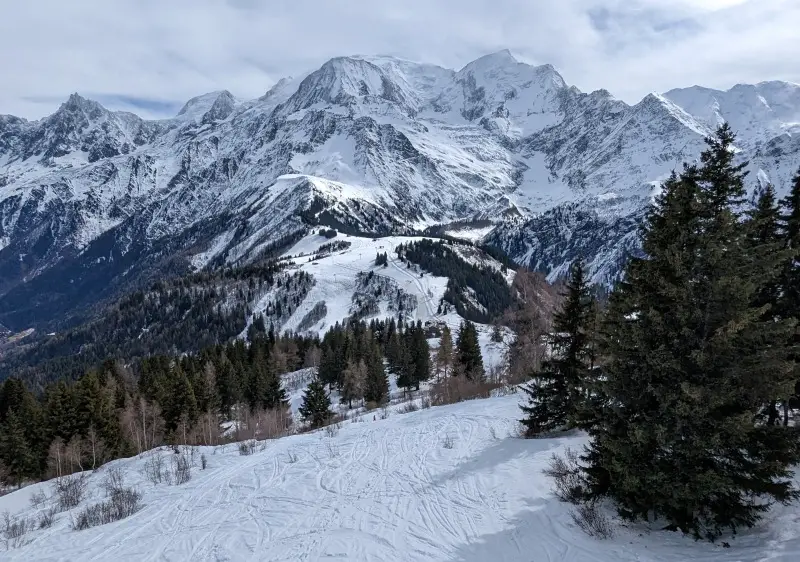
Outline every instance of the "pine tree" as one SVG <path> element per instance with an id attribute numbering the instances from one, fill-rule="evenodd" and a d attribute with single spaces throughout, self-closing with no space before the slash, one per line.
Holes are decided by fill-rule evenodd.
<path id="1" fill-rule="evenodd" d="M 331 403 L 325 388 L 325 383 L 317 377 L 309 384 L 304 395 L 302 404 L 299 409 L 299 413 L 304 421 L 309 424 L 312 429 L 316 429 L 325 425 L 332 418 L 333 414 L 330 409 Z"/>
<path id="2" fill-rule="evenodd" d="M 173 370 L 172 375 L 172 386 L 169 399 L 165 405 L 163 413 L 165 424 L 167 431 L 175 431 L 183 421 L 190 424 L 196 420 L 198 415 L 197 404 L 193 389 L 189 380 L 185 373 L 176 365 Z"/>
<path id="3" fill-rule="evenodd" d="M 746 225 L 749 230 L 749 242 L 752 254 L 759 254 L 783 252 L 778 261 L 786 261 L 791 255 L 785 251 L 780 229 L 781 214 L 776 201 L 774 188 L 768 184 L 759 194 L 754 208 L 747 212 L 747 218 Z M 774 276 L 769 282 L 764 284 L 756 294 L 754 305 L 758 307 L 767 307 L 766 313 L 771 317 L 776 315 L 776 305 L 782 292 L 780 286 L 782 279 L 778 276 Z"/>
<path id="4" fill-rule="evenodd" d="M 25 479 L 36 475 L 35 462 L 32 447 L 26 438 L 24 423 L 15 410 L 10 410 L 6 412 L 5 421 L 0 427 L 0 458 L 8 471 L 8 475 L 13 483 L 20 485 Z"/>
<path id="5" fill-rule="evenodd" d="M 453 359 L 453 344 L 451 332 L 449 326 L 445 325 L 442 329 L 442 333 L 440 339 L 440 343 L 436 353 L 436 368 L 437 376 L 442 375 L 447 378 Z"/>
<path id="6" fill-rule="evenodd" d="M 288 397 L 283 387 L 281 378 L 276 363 L 277 354 L 273 353 L 270 357 L 267 367 L 267 375 L 265 387 L 265 392 L 262 401 L 263 407 L 267 409 L 284 409 L 288 404 Z"/>
<path id="7" fill-rule="evenodd" d="M 526 416 L 522 421 L 528 437 L 560 429 L 569 429 L 580 425 L 587 407 L 586 400 L 591 392 L 592 356 L 593 299 L 582 261 L 578 260 L 573 264 L 562 307 L 554 316 L 553 333 L 550 338 L 552 347 L 551 358 L 543 363 L 542 370 L 534 374 L 534 380 L 523 389 L 529 400 L 529 404 L 521 407 Z"/>
<path id="8" fill-rule="evenodd" d="M 781 318 L 800 318 L 800 169 L 793 179 L 789 194 L 781 202 L 782 215 L 781 219 L 782 235 L 788 254 L 781 274 L 781 286 L 782 292 L 777 307 Z M 783 423 L 788 426 L 788 417 L 790 401 L 800 396 L 800 379 L 795 384 L 792 397 L 781 397 L 784 403 Z M 796 371 L 800 370 L 800 354 L 794 352 L 792 356 Z M 800 345 L 800 335 L 795 335 L 792 342 L 795 346 Z"/>
<path id="9" fill-rule="evenodd" d="M 364 392 L 364 398 L 367 403 L 381 404 L 388 400 L 389 394 L 389 383 L 385 369 L 379 345 L 376 341 L 372 341 L 366 359 L 366 365 L 367 371 Z"/>
<path id="10" fill-rule="evenodd" d="M 787 359 L 787 343 L 793 330 L 793 322 L 764 320 L 763 309 L 753 306 L 759 291 L 777 275 L 780 265 L 772 254 L 752 254 L 748 227 L 737 212 L 744 192 L 743 165 L 733 165 L 733 136 L 727 126 L 721 127 L 701 157 L 701 167 L 686 167 L 680 177 L 671 176 L 645 222 L 642 243 L 645 257 L 629 261 L 624 280 L 611 295 L 603 331 L 603 406 L 597 410 L 597 422 L 590 430 L 592 441 L 584 460 L 590 498 L 608 494 L 617 504 L 621 515 L 631 518 L 663 517 L 685 532 L 713 539 L 724 530 L 753 525 L 767 508 L 767 502 L 752 501 L 753 496 L 786 502 L 798 496 L 791 483 L 790 466 L 800 459 L 796 435 L 781 428 L 755 422 L 759 414 L 774 396 L 785 395 L 792 383 L 792 365 Z"/>
<path id="11" fill-rule="evenodd" d="M 466 320 L 461 323 L 456 345 L 456 373 L 464 376 L 473 381 L 479 381 L 483 379 L 484 375 L 484 370 L 482 356 L 478 339 L 476 327 L 472 322 Z"/>
<path id="12" fill-rule="evenodd" d="M 216 413 L 219 409 L 219 397 L 217 391 L 217 378 L 216 369 L 212 361 L 207 359 L 203 364 L 202 370 L 196 376 L 192 385 L 195 392 L 195 396 L 199 412 L 208 413 Z"/>
<path id="13" fill-rule="evenodd" d="M 419 391 L 421 382 L 427 381 L 430 377 L 430 348 L 420 321 L 417 326 L 409 330 L 411 334 L 409 350 L 410 356 L 410 384 Z"/>
<path id="14" fill-rule="evenodd" d="M 780 252 L 784 257 L 778 259 L 785 263 L 790 259 L 791 253 L 787 249 L 780 232 L 781 222 L 780 210 L 776 202 L 774 188 L 768 184 L 758 195 L 755 206 L 747 212 L 747 218 L 746 225 L 749 230 L 749 244 L 754 255 L 768 255 Z M 755 294 L 753 306 L 758 307 L 763 307 L 765 320 L 778 317 L 781 313 L 779 302 L 783 293 L 782 284 L 786 279 L 782 275 L 776 277 L 765 283 Z M 786 397 L 780 396 L 769 402 L 765 409 L 766 421 L 767 425 L 775 425 L 780 417 L 777 407 L 778 399 L 782 399 L 788 404 Z"/>

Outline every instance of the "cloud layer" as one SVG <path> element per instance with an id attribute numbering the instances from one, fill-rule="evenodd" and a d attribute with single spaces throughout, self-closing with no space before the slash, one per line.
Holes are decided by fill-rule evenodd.
<path id="1" fill-rule="evenodd" d="M 696 84 L 726 89 L 736 83 L 778 79 L 800 82 L 800 67 L 796 64 L 797 31 L 800 27 L 800 1 L 787 0 L 410 0 L 389 3 L 369 0 L 90 0 L 41 0 L 9 3 L 0 19 L 1 111 L 35 119 L 53 111 L 74 90 L 114 108 L 132 110 L 144 116 L 161 117 L 174 114 L 186 99 L 212 90 L 227 89 L 242 99 L 258 97 L 281 77 L 313 69 L 332 56 L 352 54 L 386 54 L 458 68 L 484 54 L 507 48 L 525 62 L 554 64 L 568 82 L 584 90 L 603 88 L 632 103 L 647 93 Z"/>

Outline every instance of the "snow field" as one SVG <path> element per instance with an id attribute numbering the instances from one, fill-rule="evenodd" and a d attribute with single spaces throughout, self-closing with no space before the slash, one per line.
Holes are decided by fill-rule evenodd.
<path id="1" fill-rule="evenodd" d="M 800 558 L 800 511 L 795 507 L 773 509 L 766 524 L 731 541 L 731 547 L 696 542 L 674 533 L 617 527 L 614 538 L 602 541 L 585 536 L 571 520 L 568 507 L 552 496 L 550 480 L 541 474 L 553 452 L 581 447 L 586 439 L 580 435 L 551 439 L 525 440 L 516 438 L 519 396 L 509 396 L 434 408 L 362 423 L 347 423 L 332 437 L 323 431 L 268 441 L 250 456 L 240 456 L 236 446 L 196 448 L 208 458 L 208 470 L 193 469 L 192 481 L 180 486 L 151 485 L 140 472 L 149 454 L 174 455 L 167 449 L 113 462 L 88 477 L 90 498 L 81 505 L 98 501 L 104 496 L 99 486 L 108 467 L 117 466 L 125 471 L 128 483 L 142 491 L 144 508 L 128 519 L 83 531 L 69 529 L 70 513 L 60 514 L 51 529 L 31 531 L 28 545 L 0 553 L 2 560 L 70 561 L 109 560 L 119 561 L 198 560 L 315 561 L 319 560 L 504 562 L 519 561 L 653 562 L 792 561 Z M 29 506 L 29 497 L 38 490 L 51 488 L 44 482 L 0 498 L 0 510 L 31 518 L 37 510 Z"/>

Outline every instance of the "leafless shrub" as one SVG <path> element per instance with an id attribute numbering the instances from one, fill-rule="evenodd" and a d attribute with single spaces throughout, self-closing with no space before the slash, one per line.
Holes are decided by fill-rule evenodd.
<path id="1" fill-rule="evenodd" d="M 41 506 L 46 502 L 48 498 L 46 492 L 41 488 L 35 492 L 31 495 L 29 500 L 32 507 L 37 508 Z"/>
<path id="2" fill-rule="evenodd" d="M 175 485 L 181 485 L 191 481 L 191 464 L 189 458 L 184 454 L 179 454 L 172 457 L 172 463 L 171 482 Z"/>
<path id="3" fill-rule="evenodd" d="M 255 429 L 253 437 L 260 440 L 271 439 L 281 437 L 286 435 L 292 423 L 292 419 L 291 415 L 286 409 L 277 409 L 259 410 L 252 415 L 251 423 Z"/>
<path id="4" fill-rule="evenodd" d="M 155 450 L 145 462 L 142 470 L 146 478 L 154 485 L 158 484 L 164 481 L 166 477 L 164 463 L 164 458 L 159 451 Z"/>
<path id="5" fill-rule="evenodd" d="M 423 409 L 429 409 L 432 405 L 431 399 L 429 393 L 424 393 L 426 394 L 423 394 L 420 400 L 420 408 Z"/>
<path id="6" fill-rule="evenodd" d="M 293 464 L 297 462 L 298 462 L 298 457 L 296 453 L 292 451 L 288 451 L 287 454 L 287 461 L 289 464 Z"/>
<path id="7" fill-rule="evenodd" d="M 585 484 L 578 458 L 577 452 L 567 447 L 564 456 L 553 454 L 549 463 L 549 467 L 543 471 L 545 475 L 553 478 L 555 486 L 555 495 L 563 501 L 574 504 L 578 504 L 585 496 Z"/>
<path id="8" fill-rule="evenodd" d="M 57 504 L 60 511 L 66 511 L 78 506 L 83 499 L 85 495 L 88 483 L 86 476 L 83 473 L 64 476 L 55 479 L 53 484 L 54 494 L 57 500 Z"/>
<path id="9" fill-rule="evenodd" d="M 124 488 L 124 484 L 125 476 L 123 471 L 118 465 L 107 470 L 106 475 L 101 485 L 108 496 L 112 496 L 116 492 Z"/>
<path id="10" fill-rule="evenodd" d="M 419 408 L 416 404 L 414 400 L 409 400 L 411 401 L 406 402 L 401 406 L 400 411 L 401 414 L 413 413 L 419 410 Z"/>
<path id="11" fill-rule="evenodd" d="M 329 458 L 334 458 L 340 456 L 340 450 L 338 446 L 331 441 L 326 442 L 326 447 L 328 454 Z"/>
<path id="12" fill-rule="evenodd" d="M 328 425 L 324 427 L 325 433 L 328 437 L 332 438 L 337 436 L 342 426 L 342 422 L 336 422 Z"/>
<path id="13" fill-rule="evenodd" d="M 238 448 L 240 455 L 245 456 L 252 455 L 256 451 L 257 443 L 254 439 L 250 439 L 252 440 L 247 440 L 239 443 Z"/>
<path id="14" fill-rule="evenodd" d="M 18 548 L 27 544 L 26 534 L 34 528 L 32 524 L 28 519 L 13 517 L 10 513 L 6 511 L 3 517 L 3 528 L 2 533 L 5 545 L 7 550 L 14 548 Z"/>
<path id="15" fill-rule="evenodd" d="M 131 488 L 123 488 L 114 491 L 108 500 L 85 508 L 73 519 L 72 526 L 73 530 L 82 530 L 120 520 L 132 515 L 141 509 L 141 493 Z"/>
<path id="16" fill-rule="evenodd" d="M 53 524 L 55 520 L 57 512 L 57 507 L 51 507 L 44 511 L 39 514 L 38 523 L 38 528 L 43 529 L 50 528 Z"/>
<path id="17" fill-rule="evenodd" d="M 431 387 L 430 394 L 431 403 L 436 406 L 451 404 L 473 399 L 484 398 L 489 398 L 494 390 L 502 386 L 502 384 L 497 382 L 489 382 L 481 380 L 475 381 L 468 379 L 466 376 L 461 375 L 457 376 L 451 376 L 434 383 Z"/>
<path id="18" fill-rule="evenodd" d="M 389 409 L 387 405 L 385 405 L 381 407 L 381 411 L 379 417 L 382 420 L 388 419 L 390 414 L 390 413 Z"/>
<path id="19" fill-rule="evenodd" d="M 446 449 L 453 449 L 454 447 L 454 440 L 452 436 L 448 434 L 449 435 L 446 435 L 442 442 L 442 446 Z"/>
<path id="20" fill-rule="evenodd" d="M 207 458 L 205 454 L 201 454 L 200 457 L 201 469 L 204 470 L 207 468 Z"/>
<path id="21" fill-rule="evenodd" d="M 601 539 L 607 539 L 613 537 L 613 527 L 608 517 L 601 511 L 597 507 L 596 503 L 590 502 L 583 502 L 576 506 L 570 513 L 571 518 L 578 527 L 590 536 Z"/>

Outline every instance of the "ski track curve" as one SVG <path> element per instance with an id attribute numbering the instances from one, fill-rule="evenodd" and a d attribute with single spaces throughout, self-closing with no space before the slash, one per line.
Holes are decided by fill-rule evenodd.
<path id="1" fill-rule="evenodd" d="M 143 494 L 144 509 L 125 520 L 79 532 L 70 530 L 71 513 L 61 514 L 51 529 L 32 531 L 30 545 L 0 552 L 0 560 L 70 561 L 74 560 L 151 561 L 326 561 L 337 560 L 399 562 L 439 561 L 444 562 L 676 562 L 690 559 L 705 562 L 722 562 L 726 560 L 787 562 L 800 559 L 800 536 L 797 511 L 774 511 L 771 530 L 746 533 L 728 550 L 674 535 L 618 526 L 617 537 L 601 542 L 582 534 L 571 520 L 568 507 L 552 497 L 550 482 L 541 474 L 553 452 L 582 447 L 586 437 L 572 436 L 557 439 L 521 440 L 512 436 L 518 414 L 518 397 L 510 396 L 392 415 L 388 419 L 345 423 L 334 437 L 321 431 L 265 442 L 253 455 L 240 456 L 236 445 L 202 449 L 209 462 L 208 470 L 194 469 L 192 480 L 182 486 L 154 485 L 145 480 L 140 471 L 150 454 L 173 455 L 169 448 L 116 462 Z M 13 497 L 31 492 L 27 488 L 0 498 L 0 512 L 13 504 L 24 516 L 35 517 L 36 509 Z M 84 506 L 102 499 L 103 469 L 90 476 L 90 497 Z M 287 453 L 297 454 L 293 463 Z"/>

